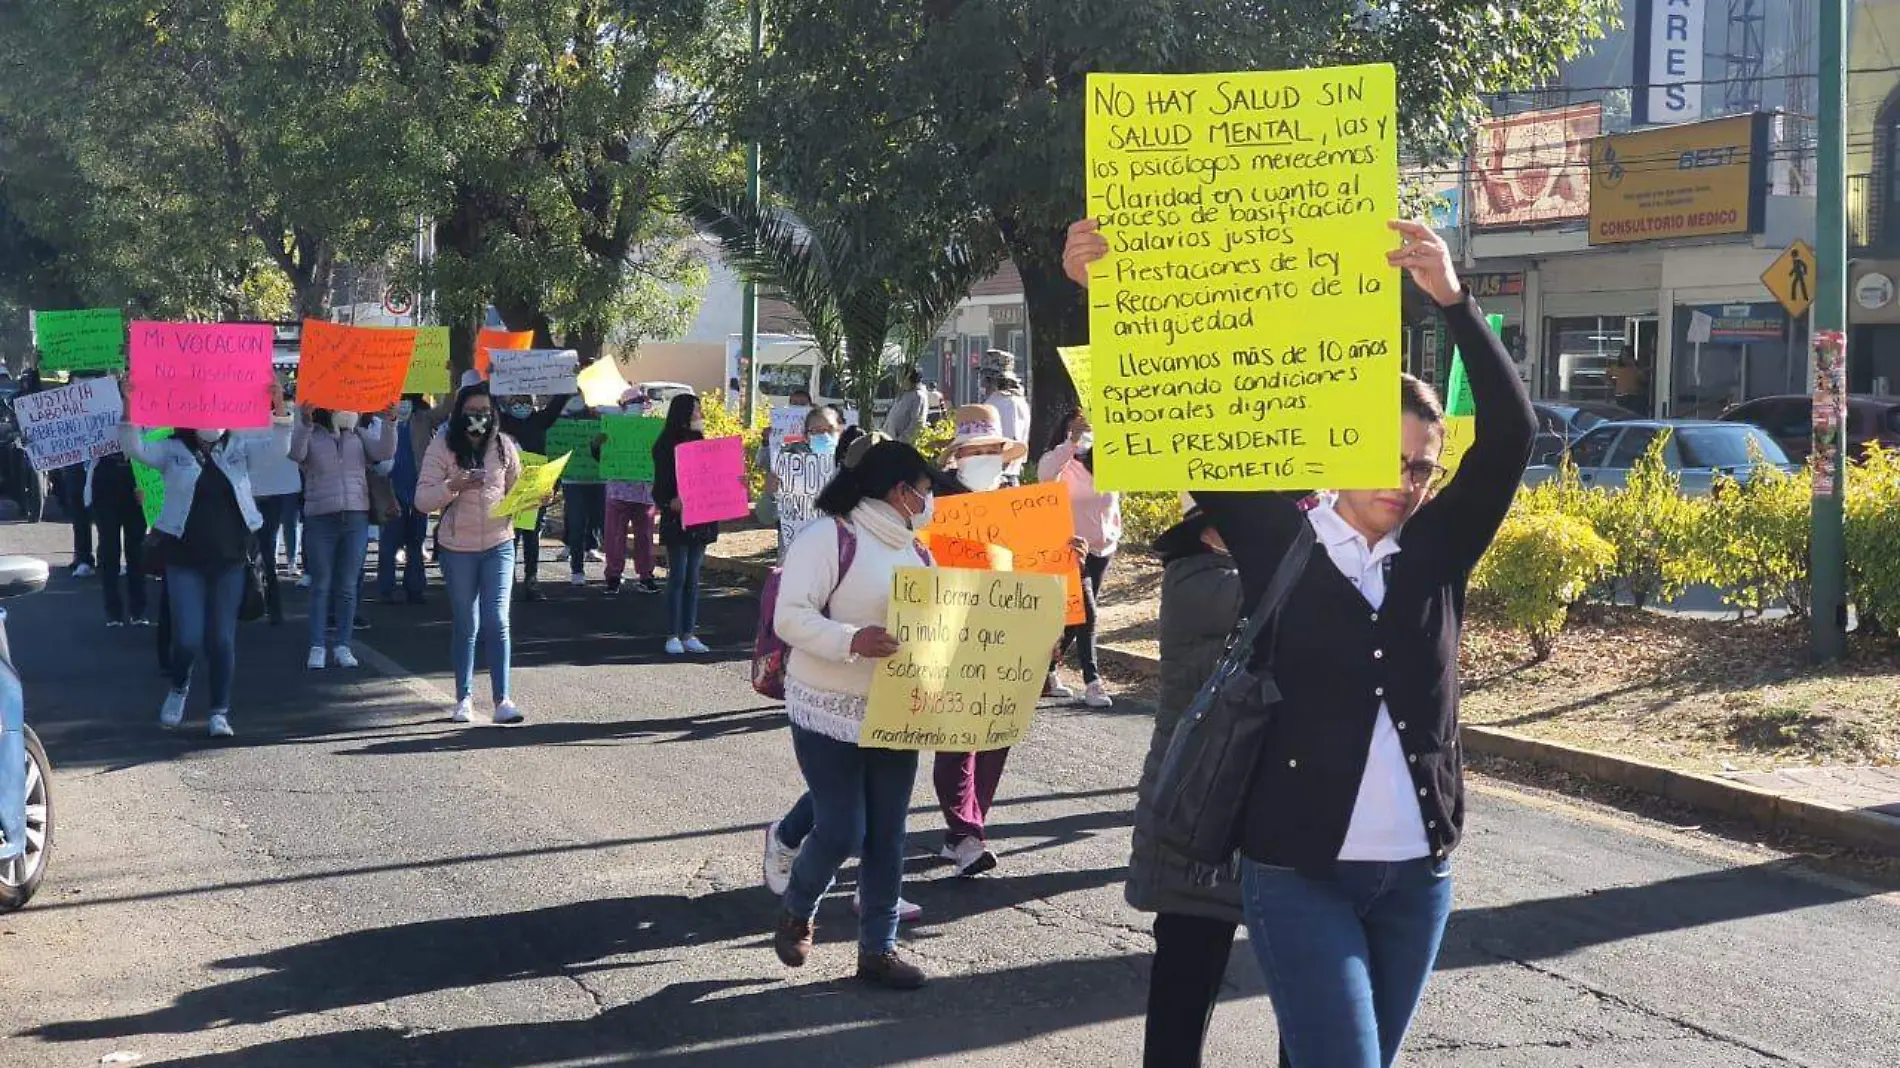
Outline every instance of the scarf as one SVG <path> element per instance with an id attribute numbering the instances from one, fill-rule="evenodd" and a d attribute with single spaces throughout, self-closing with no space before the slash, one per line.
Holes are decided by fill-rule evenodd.
<path id="1" fill-rule="evenodd" d="M 884 500 L 866 499 L 850 512 L 849 521 L 860 534 L 867 535 L 893 548 L 904 548 L 915 542 L 915 535 L 904 516 Z"/>

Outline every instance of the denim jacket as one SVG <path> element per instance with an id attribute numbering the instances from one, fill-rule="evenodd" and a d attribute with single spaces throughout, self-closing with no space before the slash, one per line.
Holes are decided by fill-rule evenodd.
<path id="1" fill-rule="evenodd" d="M 169 438 L 147 443 L 136 426 L 122 423 L 119 430 L 121 448 L 128 457 L 159 470 L 165 489 L 163 508 L 152 526 L 175 537 L 183 537 L 201 467 L 187 443 Z M 240 510 L 249 530 L 255 531 L 263 524 L 251 491 L 250 466 L 253 458 L 264 459 L 266 448 L 278 455 L 288 454 L 292 419 L 284 416 L 274 420 L 269 437 L 242 436 L 228 433 L 210 456 L 231 483 Z"/>

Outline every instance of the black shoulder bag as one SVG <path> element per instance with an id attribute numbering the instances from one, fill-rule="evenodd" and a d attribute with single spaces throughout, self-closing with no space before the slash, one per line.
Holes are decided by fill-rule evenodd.
<path id="1" fill-rule="evenodd" d="M 1153 834 L 1164 847 L 1191 860 L 1214 867 L 1227 866 L 1238 844 L 1240 818 L 1280 693 L 1267 663 L 1258 673 L 1247 666 L 1261 633 L 1277 618 L 1307 562 L 1316 537 L 1311 524 L 1304 521 L 1254 611 L 1231 635 L 1222 661 L 1186 709 L 1171 738 L 1157 782 L 1152 811 Z"/>

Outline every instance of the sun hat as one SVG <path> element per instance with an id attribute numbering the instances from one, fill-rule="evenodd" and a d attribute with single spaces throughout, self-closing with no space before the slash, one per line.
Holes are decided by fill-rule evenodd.
<path id="1" fill-rule="evenodd" d="M 1005 463 L 1013 462 L 1027 456 L 1027 445 L 1002 434 L 1000 416 L 995 407 L 985 404 L 970 404 L 957 407 L 954 417 L 955 436 L 940 457 L 939 465 L 947 465 L 953 462 L 957 449 L 971 446 L 1001 444 L 1004 448 L 1003 455 Z"/>

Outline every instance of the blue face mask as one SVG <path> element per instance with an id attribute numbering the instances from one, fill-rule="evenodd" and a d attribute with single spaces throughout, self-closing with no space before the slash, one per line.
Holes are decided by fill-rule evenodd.
<path id="1" fill-rule="evenodd" d="M 808 439 L 809 447 L 814 454 L 822 456 L 828 456 L 835 453 L 838 440 L 837 434 L 827 432 L 811 435 Z"/>

